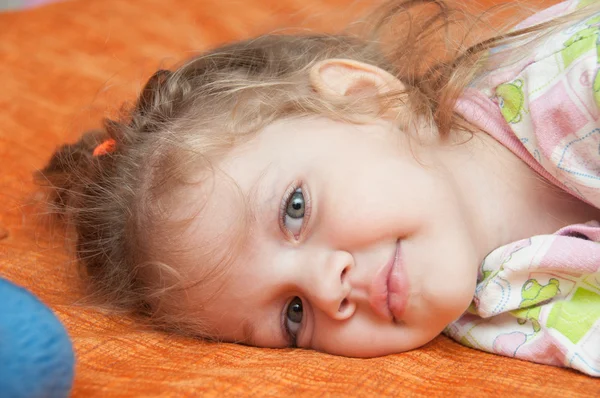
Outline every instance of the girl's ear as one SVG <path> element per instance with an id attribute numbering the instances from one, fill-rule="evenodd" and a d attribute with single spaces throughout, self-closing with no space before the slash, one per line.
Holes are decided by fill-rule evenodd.
<path id="1" fill-rule="evenodd" d="M 401 93 L 405 88 L 404 84 L 390 73 L 376 66 L 362 62 L 346 59 L 328 59 L 319 62 L 312 67 L 310 71 L 310 82 L 314 90 L 318 92 L 323 97 L 334 101 L 347 96 L 365 97 L 384 96 L 391 93 Z"/>

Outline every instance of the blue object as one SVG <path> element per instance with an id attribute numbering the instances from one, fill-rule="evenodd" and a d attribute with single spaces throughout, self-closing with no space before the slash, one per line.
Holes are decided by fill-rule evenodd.
<path id="1" fill-rule="evenodd" d="M 50 309 L 28 291 L 0 277 L 0 397 L 12 398 L 67 397 L 70 392 L 74 375 L 74 355 L 72 345 L 66 330 Z"/>

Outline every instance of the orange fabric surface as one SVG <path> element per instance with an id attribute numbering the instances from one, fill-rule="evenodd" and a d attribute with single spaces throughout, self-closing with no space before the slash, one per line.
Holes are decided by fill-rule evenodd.
<path id="1" fill-rule="evenodd" d="M 82 131 L 99 126 L 101 117 L 116 110 L 125 99 L 130 100 L 153 70 L 161 66 L 169 66 L 197 50 L 290 25 L 334 29 L 362 7 L 351 0 L 134 0 L 84 0 L 63 2 L 25 12 L 0 14 L 0 202 L 0 275 L 30 289 L 55 311 L 72 336 L 77 356 L 76 376 L 73 392 L 75 397 L 118 396 L 260 395 L 447 396 L 600 396 L 600 381 L 569 370 L 554 368 L 496 356 L 465 348 L 441 336 L 420 350 L 374 359 L 350 359 L 302 350 L 268 350 L 229 344 L 210 343 L 136 328 L 131 320 L 105 315 L 77 305 L 80 293 L 76 269 L 61 230 L 39 216 L 38 194 L 32 182 L 32 171 L 42 167 L 58 144 L 75 140 Z"/>

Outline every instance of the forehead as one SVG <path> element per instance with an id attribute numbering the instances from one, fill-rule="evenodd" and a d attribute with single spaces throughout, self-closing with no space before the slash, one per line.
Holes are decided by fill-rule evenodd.
<path id="1" fill-rule="evenodd" d="M 187 231 L 185 239 L 196 254 L 190 257 L 183 266 L 187 269 L 187 275 L 191 280 L 201 282 L 197 284 L 192 283 L 186 294 L 188 304 L 187 313 L 202 319 L 203 333 L 210 337 L 232 341 L 246 341 L 256 320 L 265 314 L 254 311 L 265 292 L 259 287 L 266 264 L 257 252 L 256 240 L 260 238 L 254 225 L 257 219 L 265 219 L 265 212 L 277 212 L 274 207 L 263 203 L 274 203 L 268 197 L 274 194 L 268 189 L 264 189 L 274 174 L 275 168 L 268 167 L 253 174 L 248 173 L 241 179 L 234 178 L 225 170 L 218 170 L 197 187 L 193 195 L 205 202 Z M 275 328 L 267 341 L 281 340 Z"/>
<path id="2" fill-rule="evenodd" d="M 179 270 L 192 280 L 201 281 L 214 268 L 221 268 L 220 273 L 226 274 L 243 252 L 247 254 L 245 248 L 248 238 L 252 235 L 253 225 L 265 208 L 264 202 L 272 203 L 273 190 L 269 188 L 277 169 L 266 162 L 250 160 L 259 159 L 248 155 L 252 150 L 233 153 L 215 164 L 209 169 L 201 170 L 191 177 L 191 183 L 185 185 L 180 189 L 170 194 L 171 199 L 162 206 L 172 205 L 173 209 L 169 212 L 169 222 L 182 225 L 183 233 L 174 238 L 179 242 L 174 249 L 179 252 L 173 256 Z"/>
<path id="3" fill-rule="evenodd" d="M 261 255 L 264 237 L 279 227 L 277 221 L 281 199 L 290 181 L 282 177 L 288 174 L 280 167 L 286 157 L 285 138 L 279 134 L 285 132 L 277 126 L 275 131 L 261 132 L 255 137 L 234 148 L 208 170 L 204 170 L 194 178 L 197 182 L 186 189 L 184 199 L 179 205 L 179 217 L 192 219 L 183 239 L 194 253 L 183 265 L 189 278 L 200 283 L 192 285 L 187 294 L 189 313 L 204 319 L 208 332 L 216 337 L 232 340 L 243 339 L 248 333 L 250 321 L 254 322 L 267 314 L 256 309 L 264 304 L 268 293 L 261 286 L 269 272 L 268 259 Z M 282 340 L 278 329 L 274 327 L 267 330 L 274 335 L 266 340 Z M 204 284 L 205 276 L 209 273 L 217 273 L 220 277 Z M 265 231 L 265 225 L 272 229 Z"/>

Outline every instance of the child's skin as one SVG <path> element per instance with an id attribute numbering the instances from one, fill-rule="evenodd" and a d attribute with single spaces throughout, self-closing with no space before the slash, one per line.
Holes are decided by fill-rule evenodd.
<path id="1" fill-rule="evenodd" d="M 440 141 L 431 126 L 418 128 L 419 142 L 407 133 L 408 128 L 398 127 L 392 111 L 370 123 L 358 125 L 316 117 L 279 120 L 230 152 L 216 164 L 216 173 L 202 176 L 203 183 L 186 192 L 177 215 L 183 217 L 199 212 L 186 233 L 186 244 L 192 247 L 218 247 L 232 256 L 219 284 L 188 291 L 190 311 L 198 312 L 193 303 L 203 303 L 202 323 L 210 326 L 209 332 L 225 340 L 267 347 L 299 346 L 345 356 L 370 357 L 411 350 L 430 341 L 467 309 L 473 297 L 479 265 L 489 251 L 513 241 L 535 235 L 551 233 L 563 226 L 600 218 L 600 212 L 548 183 L 485 132 L 468 139 L 468 135 L 455 132 L 451 140 Z M 326 97 L 401 89 L 402 83 L 381 69 L 354 61 L 328 60 L 313 67 L 311 74 L 313 88 Z M 192 280 L 201 278 L 196 266 L 205 262 L 197 260 L 178 265 Z M 385 266 L 394 263 L 389 281 Z"/>

